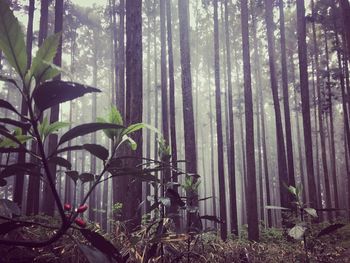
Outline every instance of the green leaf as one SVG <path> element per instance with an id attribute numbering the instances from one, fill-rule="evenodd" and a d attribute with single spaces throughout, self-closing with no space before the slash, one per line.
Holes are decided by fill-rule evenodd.
<path id="1" fill-rule="evenodd" d="M 303 226 L 299 225 L 295 225 L 292 229 L 290 229 L 288 233 L 289 235 L 290 236 L 297 240 L 298 240 L 302 239 L 304 235 L 307 228 Z"/>
<path id="2" fill-rule="evenodd" d="M 62 157 L 57 156 L 53 156 L 55 157 L 52 157 L 48 160 L 49 162 L 50 163 L 60 166 L 67 168 L 69 170 L 71 170 L 72 166 L 70 162 L 66 159 Z"/>
<path id="3" fill-rule="evenodd" d="M 20 116 L 22 115 L 16 110 L 16 109 L 13 105 L 6 101 L 2 99 L 0 99 L 0 108 L 4 108 L 13 112 Z"/>
<path id="4" fill-rule="evenodd" d="M 134 151 L 137 149 L 137 143 L 130 137 L 126 135 L 124 135 L 123 138 L 122 142 L 127 142 L 131 149 Z"/>
<path id="5" fill-rule="evenodd" d="M 12 67 L 14 67 L 23 79 L 27 70 L 27 56 L 25 43 L 24 39 L 24 35 L 18 20 L 8 6 L 7 1 L 3 0 L 0 0 L 0 48 L 4 53 L 8 61 Z"/>
<path id="6" fill-rule="evenodd" d="M 56 54 L 59 44 L 61 36 L 61 33 L 57 33 L 55 34 L 50 36 L 46 38 L 37 52 L 36 56 L 33 58 L 33 62 L 30 70 L 34 76 L 36 80 L 37 84 L 45 81 L 46 80 L 50 79 L 50 71 L 51 67 L 45 62 L 52 62 L 52 61 Z"/>
<path id="7" fill-rule="evenodd" d="M 38 126 L 38 128 L 41 138 L 42 138 L 46 135 L 44 135 L 48 125 L 48 120 L 47 116 L 45 116 L 42 121 Z"/>
<path id="8" fill-rule="evenodd" d="M 305 213 L 306 212 L 313 217 L 317 218 L 318 216 L 316 210 L 312 208 L 304 208 Z"/>
<path id="9" fill-rule="evenodd" d="M 297 191 L 295 187 L 291 186 L 290 187 L 289 185 L 288 190 L 292 195 L 297 196 Z"/>
<path id="10" fill-rule="evenodd" d="M 266 209 L 270 209 L 285 210 L 291 210 L 291 209 L 283 207 L 277 206 L 265 206 Z"/>
<path id="11" fill-rule="evenodd" d="M 58 121 L 56 122 L 55 122 L 51 124 L 49 124 L 46 128 L 44 132 L 44 136 L 46 137 L 51 134 L 56 132 L 63 128 L 67 127 L 71 124 L 67 122 L 62 122 Z"/>
<path id="12" fill-rule="evenodd" d="M 76 183 L 79 178 L 79 173 L 76 171 L 65 171 L 66 175 L 68 176 Z"/>
<path id="13" fill-rule="evenodd" d="M 23 122 L 8 118 L 0 118 L 0 122 L 3 123 L 12 125 L 20 128 L 24 130 L 24 131 L 28 131 L 30 129 L 31 125 L 30 123 Z"/>
<path id="14" fill-rule="evenodd" d="M 104 123 L 90 123 L 86 124 L 83 124 L 75 127 L 70 130 L 64 134 L 62 136 L 59 142 L 59 146 L 60 145 L 64 143 L 77 137 L 92 133 L 100 130 L 109 129 L 122 129 L 125 127 L 116 124 Z"/>
<path id="15" fill-rule="evenodd" d="M 41 176 L 41 174 L 37 171 L 38 165 L 34 163 L 16 163 L 11 165 L 10 165 L 3 169 L 0 174 L 0 178 L 5 178 L 14 175 L 21 175 L 25 174 L 37 176 Z"/>
<path id="16" fill-rule="evenodd" d="M 339 229 L 340 228 L 341 228 L 345 226 L 344 224 L 333 224 L 321 230 L 317 236 L 317 237 L 321 237 L 321 236 L 330 234 Z"/>
<path id="17" fill-rule="evenodd" d="M 1 129 L 0 130 L 0 135 L 4 136 L 6 138 L 0 143 L 0 147 L 6 147 L 13 146 L 13 142 L 14 143 L 21 145 L 22 145 L 22 143 L 18 138 L 17 140 L 16 136 L 9 133 Z M 7 139 L 9 140 L 6 140 Z"/>
<path id="18" fill-rule="evenodd" d="M 169 207 L 171 206 L 171 201 L 169 197 L 159 197 L 159 200 L 164 206 Z"/>
<path id="19" fill-rule="evenodd" d="M 102 160 L 105 161 L 108 159 L 109 154 L 108 150 L 104 147 L 100 145 L 96 144 L 85 144 L 84 143 L 83 148 L 89 152 L 93 155 Z"/>
<path id="20" fill-rule="evenodd" d="M 133 124 L 127 127 L 122 133 L 122 135 L 127 135 L 131 133 L 135 132 L 141 129 L 146 127 L 146 125 L 142 123 L 135 123 L 137 124 Z"/>
<path id="21" fill-rule="evenodd" d="M 111 139 L 119 138 L 122 131 L 122 129 L 103 129 L 103 131 L 108 138 Z M 101 117 L 97 117 L 97 122 L 100 123 L 110 123 L 105 120 L 105 119 Z"/>
<path id="22" fill-rule="evenodd" d="M 79 179 L 83 182 L 82 183 L 93 181 L 95 180 L 95 176 L 93 174 L 89 173 L 83 173 L 79 175 Z"/>
<path id="23" fill-rule="evenodd" d="M 89 263 L 112 263 L 112 261 L 103 253 L 99 250 L 93 247 L 86 245 L 82 244 L 78 244 L 78 246 L 84 256 L 85 256 Z"/>
<path id="24" fill-rule="evenodd" d="M 57 80 L 48 81 L 41 84 L 35 88 L 32 95 L 36 105 L 40 111 L 44 111 L 46 109 L 64 102 L 73 100 L 86 94 L 87 93 L 97 92 L 101 92 L 99 89 L 92 87 L 72 82 Z"/>
<path id="25" fill-rule="evenodd" d="M 79 229 L 81 233 L 91 244 L 93 246 L 100 251 L 105 254 L 110 258 L 114 258 L 118 263 L 124 262 L 122 256 L 117 248 L 111 243 L 103 237 L 103 236 L 96 232 L 94 232 L 88 229 Z"/>
<path id="26" fill-rule="evenodd" d="M 112 105 L 111 110 L 109 114 L 109 122 L 115 124 L 123 125 L 123 120 L 121 115 L 117 108 L 114 105 L 113 107 Z"/>

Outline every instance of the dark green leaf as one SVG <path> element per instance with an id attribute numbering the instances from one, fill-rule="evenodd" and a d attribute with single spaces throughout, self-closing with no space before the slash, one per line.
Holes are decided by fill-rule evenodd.
<path id="1" fill-rule="evenodd" d="M 36 169 L 38 166 L 37 164 L 33 163 L 18 163 L 7 166 L 5 169 L 2 170 L 0 174 L 0 178 L 5 178 L 14 175 L 19 175 L 26 174 L 30 175 L 41 176 L 36 170 Z"/>
<path id="2" fill-rule="evenodd" d="M 13 153 L 26 152 L 26 149 L 24 147 L 20 148 L 16 148 L 0 147 L 0 153 Z"/>
<path id="3" fill-rule="evenodd" d="M 333 224 L 321 230 L 317 236 L 318 237 L 319 237 L 330 234 L 334 232 L 340 228 L 344 227 L 346 225 L 342 224 Z"/>
<path id="4" fill-rule="evenodd" d="M 166 196 L 170 198 L 171 202 L 172 205 L 176 205 L 175 204 L 181 207 L 185 206 L 185 202 L 183 201 L 182 200 L 179 194 L 174 190 L 169 188 L 166 192 Z"/>
<path id="5" fill-rule="evenodd" d="M 4 108 L 13 112 L 20 116 L 22 115 L 16 110 L 17 109 L 8 102 L 4 100 L 0 99 L 0 108 Z M 1 1 L 3 0 L 0 0 Z"/>
<path id="6" fill-rule="evenodd" d="M 99 250 L 98 250 L 93 247 L 86 245 L 82 244 L 78 244 L 78 246 L 81 251 L 88 261 L 90 263 L 112 263 L 112 261 L 103 253 Z"/>
<path id="7" fill-rule="evenodd" d="M 283 207 L 275 206 L 265 206 L 266 209 L 270 209 L 283 210 L 289 210 L 291 209 Z"/>
<path id="8" fill-rule="evenodd" d="M 49 79 L 50 75 L 50 66 L 45 63 L 46 61 L 51 63 L 53 59 L 56 54 L 59 43 L 61 37 L 61 33 L 57 33 L 48 37 L 47 37 L 38 50 L 36 55 L 33 59 L 33 61 L 32 66 L 30 70 L 35 77 L 35 78 L 38 84 L 39 83 L 44 82 L 44 81 Z"/>
<path id="9" fill-rule="evenodd" d="M 44 111 L 46 109 L 64 102 L 73 100 L 86 94 L 87 93 L 97 92 L 101 92 L 99 89 L 84 85 L 72 82 L 57 80 L 45 82 L 40 85 L 34 90 L 32 95 L 36 105 L 40 111 Z"/>
<path id="10" fill-rule="evenodd" d="M 14 126 L 19 127 L 25 131 L 28 131 L 30 129 L 31 125 L 28 123 L 23 122 L 15 120 L 8 118 L 0 118 L 0 122 L 7 124 L 13 125 Z"/>
<path id="11" fill-rule="evenodd" d="M 20 222 L 10 221 L 8 222 L 7 222 L 0 224 L 0 235 L 3 235 L 9 233 L 9 232 L 21 227 L 25 226 L 29 226 L 32 224 L 29 222 Z"/>
<path id="12" fill-rule="evenodd" d="M 60 166 L 67 168 L 69 170 L 71 170 L 72 166 L 70 162 L 66 159 L 62 157 L 57 156 L 53 156 L 55 157 L 52 157 L 48 160 L 49 162 L 50 163 Z"/>
<path id="13" fill-rule="evenodd" d="M 92 245 L 110 258 L 112 258 L 116 259 L 118 263 L 123 263 L 124 260 L 123 260 L 122 256 L 116 247 L 102 236 L 99 234 L 88 229 L 80 229 L 80 230 L 82 234 Z"/>
<path id="14" fill-rule="evenodd" d="M 200 219 L 202 219 L 217 222 L 215 223 L 220 223 L 220 224 L 224 222 L 218 218 L 219 217 L 208 215 L 203 215 L 205 216 L 200 216 Z"/>
<path id="15" fill-rule="evenodd" d="M 84 183 L 87 182 L 94 181 L 95 177 L 93 174 L 89 173 L 83 173 L 79 175 L 79 179 Z"/>
<path id="16" fill-rule="evenodd" d="M 79 178 L 79 173 L 76 171 L 65 171 L 66 175 L 68 176 L 76 183 Z"/>
<path id="17" fill-rule="evenodd" d="M 83 150 L 85 148 L 81 145 L 76 145 L 74 146 L 70 146 L 59 149 L 52 154 L 53 155 L 57 155 L 57 154 L 69 151 Z"/>
<path id="18" fill-rule="evenodd" d="M 59 142 L 59 146 L 60 145 L 64 143 L 77 137 L 81 136 L 101 130 L 106 129 L 123 129 L 123 126 L 107 123 L 89 123 L 87 124 L 83 124 L 75 127 L 70 130 L 64 134 L 62 136 Z"/>
<path id="19" fill-rule="evenodd" d="M 0 0 L 0 48 L 4 53 L 8 61 L 15 69 L 19 73 L 21 77 L 24 77 L 25 73 L 27 70 L 27 56 L 25 43 L 24 39 L 24 35 L 18 20 L 10 9 L 9 6 L 5 0 Z"/>
<path id="20" fill-rule="evenodd" d="M 85 150 L 86 150 L 91 153 L 91 154 L 104 161 L 108 159 L 109 154 L 108 150 L 104 147 L 100 145 L 96 144 L 84 144 L 83 146 Z"/>

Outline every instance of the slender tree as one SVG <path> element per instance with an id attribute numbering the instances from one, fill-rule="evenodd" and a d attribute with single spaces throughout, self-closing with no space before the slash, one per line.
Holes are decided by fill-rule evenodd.
<path id="1" fill-rule="evenodd" d="M 221 237 L 225 241 L 227 237 L 226 208 L 225 185 L 224 159 L 223 140 L 222 125 L 221 102 L 220 77 L 220 71 L 219 48 L 219 39 L 218 16 L 218 4 L 217 0 L 214 0 L 214 53 L 215 75 L 215 90 L 216 112 L 217 144 L 218 168 L 219 190 L 219 199 L 220 213 L 220 217 L 223 222 L 220 229 Z"/>
<path id="2" fill-rule="evenodd" d="M 286 157 L 284 137 L 282 123 L 281 108 L 280 110 L 279 98 L 278 85 L 276 73 L 275 52 L 275 46 L 273 28 L 274 28 L 273 17 L 273 2 L 269 0 L 265 0 L 265 16 L 267 33 L 268 47 L 269 62 L 270 74 L 270 79 L 273 98 L 273 102 L 275 114 L 276 137 L 277 151 L 278 169 L 280 189 L 280 196 L 281 204 L 284 208 L 290 206 L 288 193 L 282 185 L 289 183 L 287 169 Z"/>
<path id="3" fill-rule="evenodd" d="M 246 118 L 245 117 L 246 131 L 246 144 L 247 166 L 247 176 L 248 180 L 247 185 L 247 192 L 250 193 L 246 195 L 247 203 L 248 234 L 248 239 L 257 241 L 259 237 L 258 216 L 257 205 L 256 178 L 255 163 L 254 136 L 254 127 L 253 104 L 251 84 L 250 48 L 249 44 L 248 9 L 248 5 L 247 0 L 241 0 L 241 14 L 242 36 L 243 61 L 244 83 L 244 91 Z"/>
<path id="4" fill-rule="evenodd" d="M 301 94 L 304 135 L 305 153 L 307 173 L 308 183 L 308 193 L 309 197 L 310 205 L 313 206 L 317 205 L 317 200 L 315 178 L 314 172 L 313 155 L 312 143 L 311 122 L 310 112 L 309 91 L 308 75 L 307 66 L 308 68 L 307 59 L 306 29 L 305 9 L 305 5 L 304 0 L 296 0 L 297 8 L 297 25 L 298 47 L 299 65 Z"/>
<path id="5" fill-rule="evenodd" d="M 126 124 L 142 122 L 142 111 L 143 107 L 142 103 L 143 99 L 142 84 L 142 0 L 128 0 L 126 3 L 126 57 L 128 58 L 126 61 L 126 92 L 129 96 L 130 100 L 128 100 L 129 107 L 125 111 Z M 123 206 L 126 218 L 130 219 L 127 225 L 129 229 L 133 229 L 141 223 L 141 216 L 140 212 L 137 208 L 141 202 L 142 194 L 142 186 L 141 182 L 128 179 L 129 186 L 127 198 L 124 203 Z M 134 154 L 137 159 L 131 161 L 131 165 L 135 166 L 139 164 L 142 157 L 142 132 L 138 132 L 134 134 L 134 139 L 138 146 Z"/>
<path id="6" fill-rule="evenodd" d="M 288 168 L 288 184 L 295 186 L 294 167 L 293 149 L 292 136 L 291 122 L 290 117 L 289 94 L 288 81 L 288 74 L 287 61 L 286 48 L 285 25 L 284 4 L 284 0 L 279 0 L 280 22 L 280 35 L 281 53 L 282 75 L 283 100 L 284 106 L 284 116 L 285 122 L 286 142 L 287 160 Z"/>
<path id="7" fill-rule="evenodd" d="M 185 148 L 186 170 L 188 173 L 197 174 L 197 163 L 195 131 L 194 122 L 193 103 L 192 88 L 191 65 L 189 34 L 188 0 L 178 0 L 179 25 L 180 37 L 180 54 L 181 68 L 182 90 L 183 113 Z M 189 200 L 193 200 L 193 204 L 197 204 L 196 197 L 190 192 Z"/>

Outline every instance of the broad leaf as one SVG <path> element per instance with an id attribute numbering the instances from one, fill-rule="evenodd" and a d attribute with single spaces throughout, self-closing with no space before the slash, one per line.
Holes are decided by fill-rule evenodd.
<path id="1" fill-rule="evenodd" d="M 18 148 L 12 148 L 4 147 L 0 147 L 0 153 L 13 153 L 26 152 L 26 149 L 24 147 Z"/>
<path id="2" fill-rule="evenodd" d="M 170 198 L 171 202 L 171 204 L 175 204 L 181 207 L 185 206 L 184 200 L 183 202 L 179 194 L 174 190 L 169 188 L 169 189 L 166 190 L 166 196 Z"/>
<path id="3" fill-rule="evenodd" d="M 83 124 L 75 127 L 70 130 L 64 134 L 62 136 L 59 142 L 59 146 L 60 145 L 77 137 L 92 133 L 100 130 L 107 129 L 123 129 L 123 126 L 107 123 L 90 123 L 86 124 Z"/>
<path id="4" fill-rule="evenodd" d="M 63 128 L 67 127 L 71 124 L 67 122 L 62 122 L 58 121 L 53 123 L 52 123 L 47 126 L 44 132 L 44 136 L 46 137 L 51 134 L 56 132 Z"/>
<path id="5" fill-rule="evenodd" d="M 123 120 L 121 115 L 117 108 L 114 105 L 113 107 L 112 105 L 111 110 L 109 114 L 109 122 L 114 124 L 123 125 Z"/>
<path id="6" fill-rule="evenodd" d="M 305 213 L 306 212 L 313 217 L 316 217 L 314 218 L 318 217 L 316 210 L 312 208 L 304 208 Z"/>
<path id="7" fill-rule="evenodd" d="M 169 207 L 171 206 L 171 201 L 169 197 L 159 197 L 159 200 L 164 206 Z"/>
<path id="8" fill-rule="evenodd" d="M 123 142 L 127 142 L 127 143 L 134 152 L 137 148 L 137 143 L 130 137 L 126 135 L 124 135 L 123 138 Z"/>
<path id="9" fill-rule="evenodd" d="M 118 263 L 120 262 L 120 263 L 124 262 L 122 256 L 116 247 L 102 236 L 99 234 L 88 229 L 79 229 L 82 234 L 92 245 L 110 258 L 112 258 L 116 259 Z"/>
<path id="10" fill-rule="evenodd" d="M 135 132 L 141 129 L 146 127 L 147 126 L 143 123 L 135 123 L 137 124 L 133 124 L 127 127 L 122 133 L 122 135 L 127 135 L 131 133 Z"/>
<path id="11" fill-rule="evenodd" d="M 24 131 L 28 131 L 30 129 L 31 125 L 30 123 L 23 122 L 15 120 L 8 118 L 0 118 L 0 122 L 3 123 L 12 125 L 20 128 L 24 130 Z"/>
<path id="12" fill-rule="evenodd" d="M 73 145 L 75 146 L 70 146 L 62 148 L 57 150 L 53 153 L 50 155 L 57 155 L 57 154 L 69 151 L 85 150 L 83 149 L 85 148 L 81 145 Z"/>
<path id="13" fill-rule="evenodd" d="M 290 236 L 297 240 L 298 240 L 302 239 L 304 235 L 307 228 L 303 226 L 299 225 L 295 225 L 292 229 L 290 229 L 288 233 L 289 235 Z"/>
<path id="14" fill-rule="evenodd" d="M 102 160 L 105 161 L 108 159 L 109 154 L 108 150 L 104 147 L 100 145 L 96 144 L 85 144 L 84 143 L 83 148 L 89 152 L 93 155 Z"/>
<path id="15" fill-rule="evenodd" d="M 29 226 L 32 224 L 29 222 L 20 222 L 11 221 L 7 222 L 0 224 L 0 235 L 3 235 L 8 233 L 18 228 L 25 226 Z"/>
<path id="16" fill-rule="evenodd" d="M 97 92 L 101 92 L 99 89 L 84 85 L 72 82 L 57 80 L 52 81 L 44 82 L 35 89 L 34 90 L 32 95 L 36 105 L 40 111 L 44 111 L 46 109 L 64 102 L 73 100 L 86 94 L 87 93 Z"/>
<path id="17" fill-rule="evenodd" d="M 93 174 L 89 173 L 83 173 L 79 175 L 79 179 L 83 182 L 82 183 L 93 181 L 95 180 L 95 176 Z"/>
<path id="18" fill-rule="evenodd" d="M 27 68 L 27 56 L 25 43 L 24 39 L 24 35 L 18 20 L 10 9 L 8 4 L 6 0 L 0 0 L 0 48 L 4 53 L 7 59 L 10 64 L 20 75 L 23 79 Z"/>
<path id="19" fill-rule="evenodd" d="M 61 36 L 61 33 L 57 33 L 48 37 L 47 37 L 38 50 L 36 55 L 33 59 L 33 62 L 31 67 L 31 71 L 35 78 L 37 83 L 39 83 L 43 82 L 51 77 L 50 72 L 51 66 L 44 62 L 52 62 L 53 58 L 55 57 Z"/>
<path id="20" fill-rule="evenodd" d="M 266 209 L 270 209 L 283 210 L 291 210 L 291 209 L 283 207 L 277 206 L 265 206 Z"/>
<path id="21" fill-rule="evenodd" d="M 342 224 L 333 224 L 321 230 L 317 236 L 318 237 L 319 237 L 330 234 L 334 232 L 340 228 L 344 227 L 346 225 Z"/>
<path id="22" fill-rule="evenodd" d="M 88 261 L 90 263 L 112 263 L 112 261 L 103 253 L 99 250 L 87 245 L 82 244 L 78 244 L 78 246 L 81 251 Z"/>
<path id="23" fill-rule="evenodd" d="M 49 163 L 60 166 L 67 168 L 69 170 L 71 170 L 72 166 L 70 162 L 66 159 L 62 157 L 57 156 L 53 156 L 55 157 L 51 157 L 48 161 L 50 162 Z"/>
<path id="24" fill-rule="evenodd" d="M 38 166 L 37 164 L 33 163 L 17 163 L 8 166 L 4 169 L 2 170 L 0 174 L 0 178 L 5 178 L 14 175 L 20 175 L 25 174 L 37 176 L 41 176 L 41 174 L 36 171 L 36 169 Z"/>
<path id="25" fill-rule="evenodd" d="M 4 108 L 13 112 L 20 116 L 22 115 L 16 110 L 16 109 L 13 105 L 6 101 L 7 100 L 0 99 L 0 108 Z M 1 1 L 3 0 L 0 0 Z"/>
<path id="26" fill-rule="evenodd" d="M 76 183 L 79 178 L 79 173 L 76 171 L 65 171 L 66 175 L 68 176 Z"/>
<path id="27" fill-rule="evenodd" d="M 202 219 L 217 222 L 215 223 L 220 223 L 220 224 L 224 222 L 217 217 L 216 216 L 204 215 L 205 216 L 200 216 L 200 219 Z"/>

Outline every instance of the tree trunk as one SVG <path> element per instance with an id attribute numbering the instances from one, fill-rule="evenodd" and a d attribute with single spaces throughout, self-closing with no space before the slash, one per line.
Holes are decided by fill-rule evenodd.
<path id="1" fill-rule="evenodd" d="M 197 172 L 197 163 L 196 146 L 194 120 L 192 89 L 191 64 L 189 36 L 188 0 L 178 0 L 179 23 L 180 37 L 180 55 L 181 69 L 182 89 L 183 111 L 184 132 L 185 144 L 185 148 L 186 170 L 187 173 L 196 174 Z M 189 205 L 197 205 L 198 199 L 196 193 L 190 192 L 186 194 L 188 194 Z M 191 217 L 189 215 L 188 219 L 189 226 L 191 222 Z"/>
<path id="2" fill-rule="evenodd" d="M 228 168 L 230 187 L 230 205 L 231 231 L 234 235 L 238 235 L 237 209 L 236 185 L 235 170 L 235 144 L 234 133 L 233 110 L 232 77 L 231 73 L 232 69 L 231 62 L 231 51 L 230 40 L 229 23 L 229 19 L 228 0 L 225 0 L 225 34 L 226 46 L 227 68 L 228 96 L 228 109 L 229 129 L 229 133 L 228 154 Z"/>
<path id="3" fill-rule="evenodd" d="M 286 137 L 287 162 L 288 166 L 288 184 L 295 186 L 294 166 L 293 151 L 291 122 L 290 119 L 289 93 L 288 86 L 288 72 L 286 54 L 286 46 L 285 29 L 284 6 L 284 0 L 279 0 L 280 20 L 280 31 L 281 39 L 280 37 L 281 51 L 282 75 L 283 98 L 284 106 L 285 127 Z"/>
<path id="4" fill-rule="evenodd" d="M 219 40 L 218 17 L 218 5 L 217 0 L 214 0 L 214 39 L 215 73 L 215 85 L 216 117 L 217 139 L 218 149 L 217 147 L 218 163 L 218 168 L 219 190 L 219 197 L 220 213 L 220 217 L 223 222 L 220 228 L 221 238 L 226 241 L 227 235 L 227 231 L 226 214 L 227 216 L 226 208 L 225 185 L 224 161 L 223 144 L 222 123 L 221 106 L 220 73 L 219 48 Z"/>
<path id="5" fill-rule="evenodd" d="M 130 95 L 130 100 L 128 100 L 130 107 L 126 110 L 125 115 L 126 123 L 129 124 L 142 122 L 143 97 L 142 86 L 142 0 L 128 0 L 126 3 L 126 39 L 127 37 L 126 54 L 127 59 L 126 62 L 126 93 Z M 142 197 L 142 186 L 141 182 L 135 181 L 128 179 L 129 186 L 128 199 L 125 199 L 123 210 L 124 208 L 126 218 L 131 220 L 126 224 L 129 230 L 133 229 L 141 223 L 141 216 L 140 212 L 137 208 L 141 201 Z M 137 159 L 130 161 L 130 165 L 134 167 L 139 164 L 142 157 L 142 132 L 140 131 L 134 134 L 134 139 L 138 146 L 134 154 Z"/>
<path id="6" fill-rule="evenodd" d="M 247 0 L 241 0 L 241 14 L 242 36 L 243 61 L 245 106 L 246 116 L 245 120 L 246 126 L 246 143 L 247 165 L 247 176 L 248 180 L 247 185 L 247 190 L 249 193 L 247 196 L 247 208 L 248 230 L 248 239 L 256 241 L 259 239 L 258 214 L 257 207 L 256 177 L 255 165 L 254 134 L 254 128 L 253 103 L 251 85 L 251 76 L 250 55 L 249 38 L 248 15 L 248 7 Z"/>
<path id="7" fill-rule="evenodd" d="M 270 77 L 273 100 L 275 115 L 276 134 L 277 152 L 279 183 L 280 194 L 281 206 L 286 207 L 290 207 L 289 198 L 289 194 L 287 190 L 283 187 L 284 184 L 288 184 L 290 183 L 288 178 L 286 158 L 284 138 L 282 123 L 281 111 L 279 102 L 278 85 L 276 76 L 275 51 L 274 35 L 273 30 L 274 26 L 273 19 L 273 3 L 269 0 L 265 0 L 265 15 L 268 43 L 269 64 L 270 72 Z"/>
<path id="8" fill-rule="evenodd" d="M 298 46 L 299 63 L 300 79 L 302 110 L 304 132 L 305 154 L 307 170 L 308 179 L 308 183 L 310 206 L 312 207 L 318 204 L 317 200 L 315 180 L 313 158 L 312 144 L 311 121 L 310 115 L 309 94 L 309 89 L 307 65 L 307 56 L 306 33 L 306 28 L 305 9 L 304 0 L 297 0 L 297 24 Z"/>

